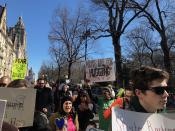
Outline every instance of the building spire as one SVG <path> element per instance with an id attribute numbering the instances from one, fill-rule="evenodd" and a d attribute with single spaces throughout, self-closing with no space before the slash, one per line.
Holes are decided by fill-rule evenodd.
<path id="1" fill-rule="evenodd" d="M 25 28 L 22 18 L 22 17 L 21 15 L 18 19 L 18 21 L 16 25 L 17 26 L 23 29 Z"/>

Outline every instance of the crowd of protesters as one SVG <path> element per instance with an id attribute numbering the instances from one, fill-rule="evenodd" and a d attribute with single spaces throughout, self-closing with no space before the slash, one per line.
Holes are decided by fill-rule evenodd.
<path id="1" fill-rule="evenodd" d="M 36 89 L 36 94 L 35 109 L 33 125 L 32 127 L 17 128 L 5 122 L 4 122 L 2 127 L 2 131 L 6 131 L 5 127 L 11 127 L 14 129 L 8 129 L 8 131 L 13 131 L 17 130 L 22 131 L 86 131 L 87 127 L 90 126 L 97 128 L 97 126 L 93 119 L 97 113 L 99 117 L 99 129 L 106 131 L 112 130 L 112 124 L 111 120 L 112 110 L 111 112 L 112 107 L 116 107 L 120 108 L 139 112 L 152 113 L 165 111 L 168 96 L 169 88 L 167 84 L 168 83 L 169 75 L 167 72 L 159 69 L 146 66 L 132 71 L 130 77 L 131 83 L 123 90 L 121 90 L 117 95 L 114 91 L 111 85 L 102 88 L 102 92 L 101 96 L 95 99 L 92 94 L 90 85 L 85 87 L 87 88 L 83 88 L 78 85 L 70 90 L 70 85 L 65 82 L 59 84 L 55 84 L 51 87 L 47 82 L 47 80 L 42 77 L 38 79 L 36 85 L 32 88 Z M 26 80 L 15 80 L 11 81 L 9 77 L 5 76 L 0 79 L 0 86 L 10 88 L 30 88 L 33 86 Z"/>

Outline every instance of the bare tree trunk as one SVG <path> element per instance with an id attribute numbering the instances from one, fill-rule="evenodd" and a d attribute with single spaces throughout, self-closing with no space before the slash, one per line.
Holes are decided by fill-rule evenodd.
<path id="1" fill-rule="evenodd" d="M 171 64 L 170 55 L 170 51 L 168 47 L 168 43 L 166 33 L 165 22 L 164 18 L 162 14 L 163 11 L 165 15 L 166 13 L 166 11 L 162 10 L 161 9 L 159 3 L 160 5 L 160 1 L 159 0 L 155 0 L 156 8 L 158 15 L 158 20 L 153 16 L 154 15 L 148 12 L 149 11 L 144 10 L 144 13 L 147 14 L 143 16 L 146 17 L 148 20 L 151 26 L 160 34 L 161 38 L 161 40 L 160 45 L 163 52 L 164 58 L 164 66 L 168 73 L 169 72 L 171 75 Z"/>
<path id="2" fill-rule="evenodd" d="M 62 67 L 58 66 L 58 74 L 59 86 L 60 84 L 61 72 L 61 68 Z"/>
<path id="3" fill-rule="evenodd" d="M 71 73 L 71 68 L 72 64 L 73 63 L 69 62 L 68 67 L 68 79 L 70 79 Z"/>
<path id="4" fill-rule="evenodd" d="M 168 46 L 168 44 L 167 39 L 165 35 L 162 35 L 161 37 L 162 39 L 160 44 L 164 55 L 164 65 L 167 72 L 171 73 L 171 66 L 170 53 Z"/>
<path id="5" fill-rule="evenodd" d="M 116 72 L 115 71 L 116 76 L 116 80 L 119 85 L 119 87 L 123 87 L 123 80 L 122 67 L 121 52 L 120 37 L 116 37 L 115 34 L 112 38 L 114 49 L 115 54 L 115 58 Z"/>

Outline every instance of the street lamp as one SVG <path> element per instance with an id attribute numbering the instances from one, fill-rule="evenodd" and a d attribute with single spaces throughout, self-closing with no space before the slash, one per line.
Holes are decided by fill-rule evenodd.
<path id="1" fill-rule="evenodd" d="M 87 39 L 90 35 L 90 29 L 86 30 L 83 34 L 83 38 L 85 39 L 85 63 L 87 59 Z"/>
<path id="2" fill-rule="evenodd" d="M 86 28 L 86 30 L 83 34 L 83 39 L 85 39 L 85 63 L 86 65 L 87 55 L 87 39 L 90 35 L 90 29 L 87 30 Z M 84 80 L 86 80 L 86 69 L 84 65 Z"/>

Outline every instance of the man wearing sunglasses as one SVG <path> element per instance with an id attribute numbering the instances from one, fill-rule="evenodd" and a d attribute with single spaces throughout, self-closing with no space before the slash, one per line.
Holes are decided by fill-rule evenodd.
<path id="1" fill-rule="evenodd" d="M 139 69 L 136 69 L 132 71 L 130 76 L 133 83 L 133 90 L 135 95 L 131 100 L 130 105 L 130 109 L 134 111 L 141 112 L 149 113 L 153 113 L 163 109 L 166 107 L 167 99 L 169 95 L 168 93 L 169 89 L 169 88 L 167 84 L 169 78 L 169 74 L 167 72 L 160 69 L 154 68 L 148 66 L 144 66 Z"/>

